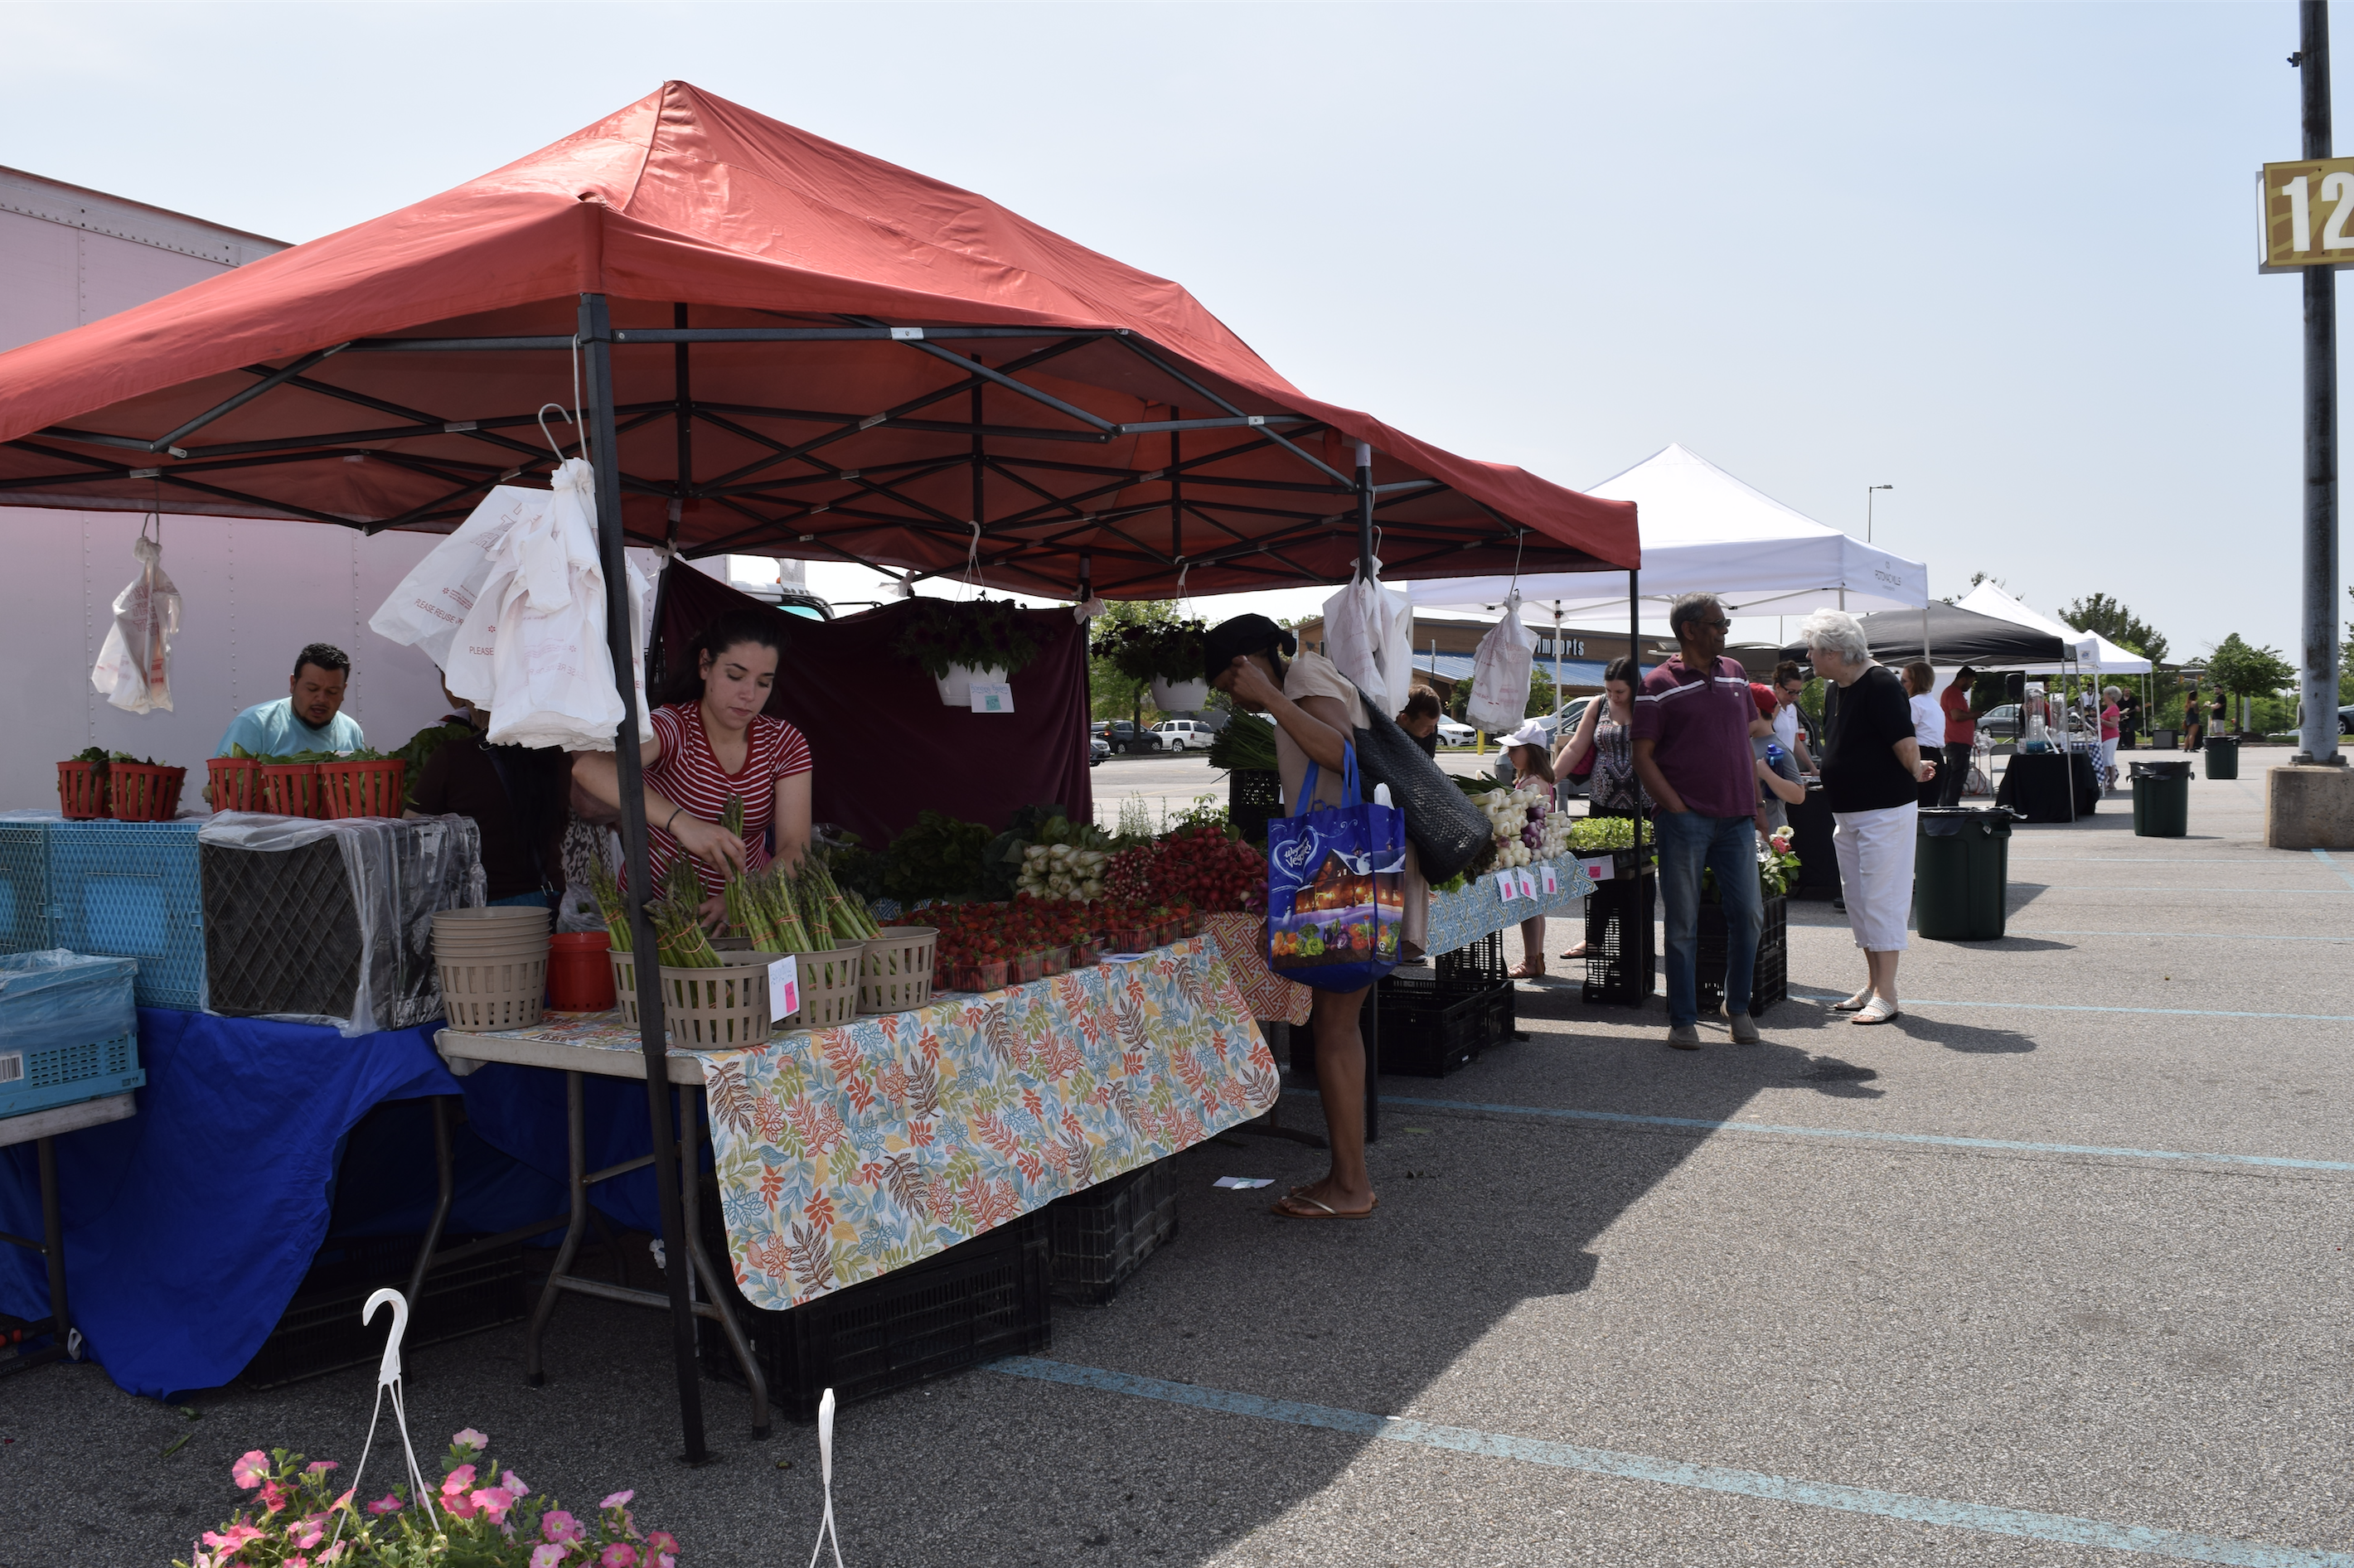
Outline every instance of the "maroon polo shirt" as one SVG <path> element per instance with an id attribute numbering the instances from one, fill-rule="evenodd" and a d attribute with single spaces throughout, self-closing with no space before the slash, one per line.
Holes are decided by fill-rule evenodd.
<path id="1" fill-rule="evenodd" d="M 1634 702 L 1633 737 L 1655 741 L 1654 759 L 1667 781 L 1692 811 L 1710 817 L 1749 817 L 1755 814 L 1757 789 L 1748 728 L 1757 711 L 1744 668 L 1736 661 L 1721 655 L 1708 675 L 1687 668 L 1678 655 L 1655 667 L 1645 677 Z"/>

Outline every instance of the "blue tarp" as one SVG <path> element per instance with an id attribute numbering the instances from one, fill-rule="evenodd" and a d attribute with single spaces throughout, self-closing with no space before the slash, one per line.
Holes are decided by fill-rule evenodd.
<path id="1" fill-rule="evenodd" d="M 241 1372 L 281 1318 L 329 1231 L 354 1235 L 421 1232 L 435 1195 L 429 1126 L 423 1105 L 356 1126 L 379 1103 L 463 1091 L 471 1127 L 458 1139 L 459 1185 L 451 1234 L 498 1232 L 566 1213 L 563 1079 L 557 1072 L 492 1065 L 461 1081 L 451 1076 L 430 1046 L 440 1023 L 345 1039 L 333 1029 L 158 1009 L 139 1009 L 139 1053 L 148 1077 L 133 1118 L 67 1135 L 57 1142 L 72 1315 L 92 1355 L 123 1390 L 155 1396 L 228 1383 Z M 645 1153 L 651 1146 L 642 1082 L 588 1079 L 588 1156 L 592 1170 Z M 37 1237 L 40 1224 L 35 1149 L 29 1143 L 0 1150 L 0 1229 Z M 36 1319 L 48 1311 L 42 1260 L 29 1250 L 0 1245 L 0 1310 Z M 654 1174 L 648 1168 L 597 1189 L 599 1207 L 630 1228 L 655 1231 Z"/>

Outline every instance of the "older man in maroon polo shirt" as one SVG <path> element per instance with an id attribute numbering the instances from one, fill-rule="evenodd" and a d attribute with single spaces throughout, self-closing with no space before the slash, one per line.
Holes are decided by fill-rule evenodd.
<path id="1" fill-rule="evenodd" d="M 1760 1037 L 1748 1008 L 1762 913 L 1754 825 L 1757 789 L 1749 731 L 1756 712 L 1745 670 L 1723 652 L 1731 625 L 1715 596 L 1692 592 L 1676 599 L 1669 616 L 1681 652 L 1647 674 L 1633 706 L 1634 766 L 1657 808 L 1659 889 L 1664 907 L 1670 1047 L 1699 1049 L 1697 982 L 1698 918 L 1702 868 L 1712 869 L 1724 917 L 1727 948 L 1723 1006 L 1734 1044 L 1756 1045 Z"/>

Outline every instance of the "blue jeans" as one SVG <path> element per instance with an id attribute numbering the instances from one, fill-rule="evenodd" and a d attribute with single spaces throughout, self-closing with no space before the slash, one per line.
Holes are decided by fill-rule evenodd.
<path id="1" fill-rule="evenodd" d="M 1671 1025 L 1693 1024 L 1698 1021 L 1697 975 L 1699 912 L 1702 867 L 1712 870 L 1725 919 L 1727 948 L 1724 996 L 1727 1012 L 1738 1014 L 1748 1011 L 1762 915 L 1755 825 L 1751 817 L 1717 818 L 1661 810 L 1655 817 L 1660 895 L 1664 906 L 1669 1008 Z"/>

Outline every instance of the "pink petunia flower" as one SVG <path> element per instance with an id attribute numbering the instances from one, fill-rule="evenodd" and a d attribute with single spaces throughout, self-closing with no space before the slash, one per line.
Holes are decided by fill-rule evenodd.
<path id="1" fill-rule="evenodd" d="M 315 1560 L 321 1568 L 329 1568 L 352 1552 L 354 1543 L 347 1540 L 338 1540 Z"/>
<path id="2" fill-rule="evenodd" d="M 503 1488 L 489 1488 L 475 1490 L 470 1494 L 469 1500 L 494 1522 L 504 1522 L 506 1514 L 515 1500 L 515 1494 Z"/>
<path id="3" fill-rule="evenodd" d="M 544 1538 L 547 1542 L 561 1546 L 585 1540 L 586 1531 L 570 1512 L 563 1510 L 550 1510 L 542 1516 L 541 1528 Z"/>
<path id="4" fill-rule="evenodd" d="M 651 1550 L 675 1554 L 679 1550 L 679 1543 L 673 1536 L 663 1531 L 653 1531 L 646 1536 L 647 1545 Z"/>
<path id="5" fill-rule="evenodd" d="M 260 1498 L 267 1513 L 273 1515 L 284 1510 L 288 1501 L 286 1492 L 274 1478 L 263 1480 L 260 1487 Z"/>
<path id="6" fill-rule="evenodd" d="M 615 1542 L 606 1547 L 597 1559 L 598 1568 L 634 1568 L 640 1559 L 637 1550 L 628 1542 Z"/>
<path id="7" fill-rule="evenodd" d="M 323 1475 L 339 1467 L 337 1462 L 330 1461 L 311 1461 L 305 1467 L 305 1473 L 313 1476 Z"/>
<path id="8" fill-rule="evenodd" d="M 511 1468 L 504 1470 L 500 1479 L 500 1485 L 519 1498 L 530 1495 L 531 1489 Z"/>
<path id="9" fill-rule="evenodd" d="M 469 1427 L 455 1434 L 451 1440 L 453 1446 L 472 1449 L 479 1452 L 487 1449 L 488 1439 L 485 1435 L 475 1429 Z"/>
<path id="10" fill-rule="evenodd" d="M 381 1516 L 399 1510 L 404 1506 L 400 1499 L 395 1494 L 387 1493 L 385 1497 L 367 1505 L 367 1511 L 373 1515 Z"/>
<path id="11" fill-rule="evenodd" d="M 289 1545 L 306 1551 L 318 1545 L 326 1535 L 326 1531 L 321 1520 L 315 1516 L 290 1522 L 286 1532 Z"/>
<path id="12" fill-rule="evenodd" d="M 557 1568 L 566 1554 L 566 1547 L 557 1544 L 546 1543 L 535 1548 L 529 1560 L 530 1568 Z"/>
<path id="13" fill-rule="evenodd" d="M 618 1491 L 610 1495 L 603 1499 L 599 1506 L 601 1510 L 610 1510 L 621 1508 L 634 1499 L 634 1489 Z"/>
<path id="14" fill-rule="evenodd" d="M 471 1520 L 479 1512 L 479 1506 L 466 1494 L 461 1492 L 454 1494 L 446 1493 L 441 1499 L 442 1510 L 449 1515 L 459 1520 Z"/>
<path id="15" fill-rule="evenodd" d="M 247 1542 L 262 1538 L 264 1532 L 251 1525 L 239 1521 L 231 1524 L 226 1532 L 207 1531 L 202 1538 L 206 1543 L 217 1549 L 225 1561 L 239 1554 Z"/>
<path id="16" fill-rule="evenodd" d="M 472 1489 L 477 1478 L 477 1469 L 472 1464 L 459 1466 L 446 1476 L 440 1489 L 445 1496 L 453 1495 Z"/>
<path id="17" fill-rule="evenodd" d="M 281 1559 L 281 1568 L 312 1568 L 311 1560 L 304 1554 L 292 1554 Z"/>
<path id="18" fill-rule="evenodd" d="M 232 1479 L 239 1488 L 249 1490 L 259 1486 L 269 1474 L 270 1467 L 268 1457 L 260 1450 L 252 1450 L 242 1456 L 232 1467 Z"/>

